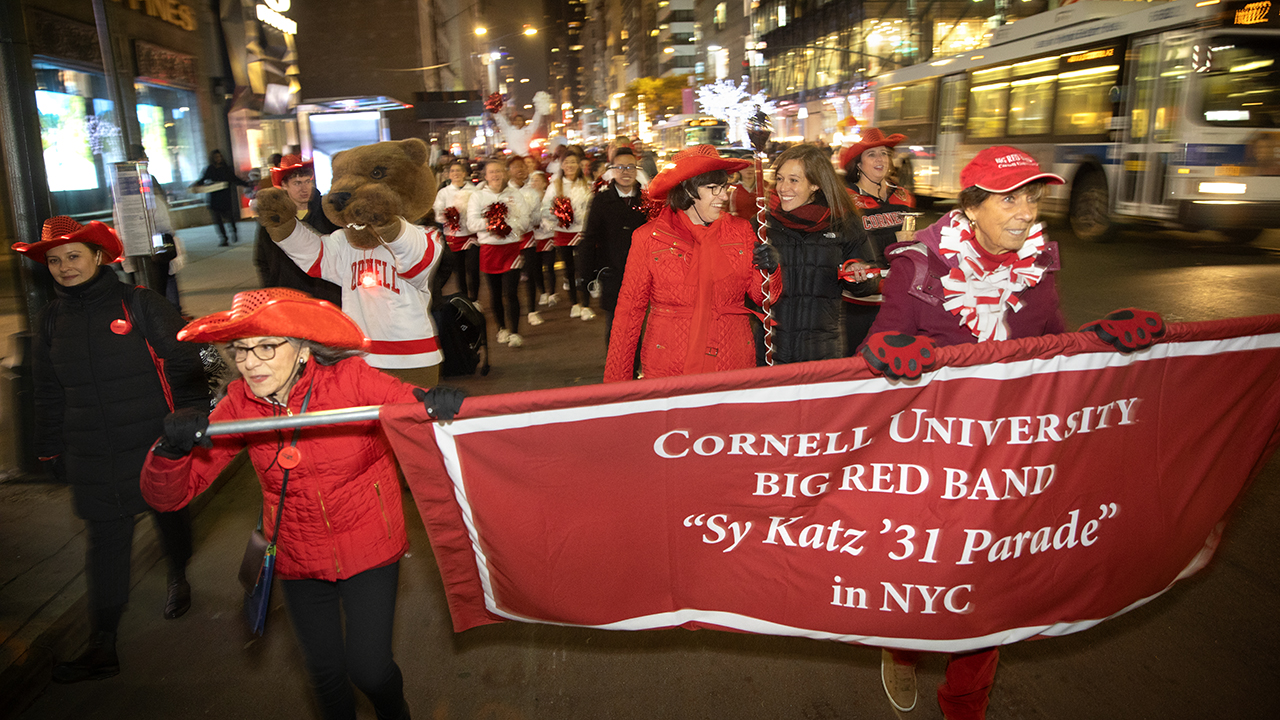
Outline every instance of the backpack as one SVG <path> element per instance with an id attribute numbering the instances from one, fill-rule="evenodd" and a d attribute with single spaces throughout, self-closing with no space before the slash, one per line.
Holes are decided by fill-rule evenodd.
<path id="1" fill-rule="evenodd" d="M 432 312 L 437 328 L 437 333 L 444 358 L 440 374 L 444 377 L 474 374 L 478 365 L 482 376 L 486 376 L 490 369 L 488 356 L 486 319 L 478 307 L 463 294 L 459 293 L 442 297 L 443 301 Z M 481 349 L 485 355 L 481 365 Z"/>

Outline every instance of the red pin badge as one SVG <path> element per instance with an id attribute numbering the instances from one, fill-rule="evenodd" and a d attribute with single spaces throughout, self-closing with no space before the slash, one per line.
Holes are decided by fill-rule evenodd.
<path id="1" fill-rule="evenodd" d="M 280 467 L 291 470 L 299 464 L 301 460 L 301 452 L 295 447 L 291 446 L 282 449 L 277 456 L 277 461 Z"/>
<path id="2" fill-rule="evenodd" d="M 113 333 L 119 335 L 126 335 L 131 331 L 132 327 L 127 319 L 116 319 L 110 323 L 110 328 Z"/>

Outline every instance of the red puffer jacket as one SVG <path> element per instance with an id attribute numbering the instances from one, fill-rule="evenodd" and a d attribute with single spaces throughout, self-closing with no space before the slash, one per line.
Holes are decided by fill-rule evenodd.
<path id="1" fill-rule="evenodd" d="M 698 277 L 693 259 L 701 252 L 724 252 L 732 272 L 714 282 L 711 305 L 713 317 L 707 336 L 706 355 L 715 357 L 714 371 L 755 367 L 756 360 L 754 339 L 745 302 L 748 296 L 760 304 L 763 300 L 760 272 L 753 268 L 753 248 L 757 240 L 748 221 L 724 213 L 708 230 L 717 232 L 720 246 L 708 248 L 695 243 L 673 210 L 665 207 L 657 217 L 634 232 L 611 333 L 604 378 L 605 383 L 632 379 L 634 351 L 644 327 L 644 344 L 641 350 L 641 364 L 645 378 L 676 376 L 691 373 L 686 367 L 693 312 L 698 292 Z M 775 273 L 773 283 L 780 285 L 780 276 Z"/>
<path id="2" fill-rule="evenodd" d="M 399 484 L 392 451 L 377 421 L 302 428 L 297 445 L 302 461 L 290 472 L 277 549 L 276 571 L 282 578 L 345 579 L 367 570 L 397 561 L 408 549 Z M 179 510 L 210 485 L 232 458 L 245 446 L 262 483 L 264 533 L 269 540 L 273 535 L 283 471 L 276 460 L 278 450 L 291 444 L 293 430 L 216 436 L 212 449 L 197 447 L 187 457 L 175 461 L 149 453 L 141 478 L 143 496 L 157 511 Z M 310 361 L 290 392 L 289 414 L 298 413 L 309 387 L 313 387 L 308 412 L 413 401 L 412 386 L 372 368 L 359 358 L 348 358 L 328 367 Z M 229 384 L 228 393 L 211 414 L 211 422 L 274 416 L 273 406 L 252 394 L 240 378 Z"/>

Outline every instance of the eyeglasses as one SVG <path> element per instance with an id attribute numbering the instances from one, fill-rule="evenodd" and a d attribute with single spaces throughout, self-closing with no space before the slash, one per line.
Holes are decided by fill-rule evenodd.
<path id="1" fill-rule="evenodd" d="M 727 191 L 729 186 L 726 184 L 709 184 L 701 186 L 709 191 L 713 197 Z"/>
<path id="2" fill-rule="evenodd" d="M 610 168 L 616 170 L 620 172 L 635 172 L 637 169 L 637 165 L 633 164 L 627 165 L 611 165 Z"/>
<path id="3" fill-rule="evenodd" d="M 250 351 L 259 359 L 265 361 L 274 359 L 278 347 L 289 344 L 287 340 L 277 343 L 266 343 L 257 345 L 250 348 L 232 345 L 228 347 L 234 362 L 239 363 L 246 360 Z"/>

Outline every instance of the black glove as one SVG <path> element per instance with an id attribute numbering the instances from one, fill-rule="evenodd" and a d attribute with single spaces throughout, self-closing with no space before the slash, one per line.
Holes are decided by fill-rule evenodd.
<path id="1" fill-rule="evenodd" d="M 212 440 L 207 434 L 209 422 L 207 413 L 191 408 L 182 408 L 166 416 L 164 420 L 164 435 L 153 452 L 169 459 L 179 459 L 189 454 L 194 446 L 212 447 Z"/>
<path id="2" fill-rule="evenodd" d="M 775 247 L 769 244 L 757 242 L 753 250 L 753 264 L 756 269 L 764 271 L 771 274 L 777 270 L 781 261 L 781 254 Z"/>
<path id="3" fill-rule="evenodd" d="M 1135 308 L 1125 308 L 1108 314 L 1103 318 L 1084 325 L 1078 330 L 1082 332 L 1092 331 L 1105 342 L 1114 346 L 1118 351 L 1127 353 L 1147 348 L 1156 343 L 1165 333 L 1165 325 L 1161 316 L 1156 313 Z"/>
<path id="4" fill-rule="evenodd" d="M 452 420 L 461 409 L 466 393 L 458 388 L 443 386 L 437 386 L 430 389 L 414 388 L 413 393 L 416 398 L 424 403 L 427 414 L 433 419 L 448 422 Z"/>
<path id="5" fill-rule="evenodd" d="M 67 482 L 66 470 L 65 463 L 61 455 L 41 459 L 42 466 L 46 473 L 56 482 L 63 483 Z"/>
<path id="6" fill-rule="evenodd" d="M 937 345 L 934 341 L 924 336 L 913 336 L 899 333 L 881 332 L 870 336 L 861 351 L 862 356 L 873 372 L 894 380 L 919 378 L 923 372 L 932 369 L 936 362 Z"/>

